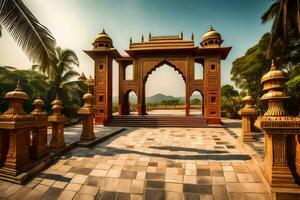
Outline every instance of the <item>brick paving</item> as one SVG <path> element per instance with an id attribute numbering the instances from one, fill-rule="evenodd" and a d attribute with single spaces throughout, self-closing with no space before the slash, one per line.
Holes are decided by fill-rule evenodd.
<path id="1" fill-rule="evenodd" d="M 65 154 L 55 163 L 39 174 L 26 184 L 22 186 L 6 182 L 0 180 L 0 199 L 20 199 L 24 200 L 45 199 L 95 199 L 108 200 L 112 199 L 151 200 L 168 199 L 172 200 L 183 199 L 187 200 L 212 199 L 220 200 L 233 199 L 243 200 L 254 199 L 271 199 L 268 192 L 268 187 L 264 184 L 259 171 L 250 156 L 246 154 L 237 141 L 228 130 L 221 128 L 139 128 L 130 128 L 122 133 L 102 143 L 90 148 L 76 148 Z"/>

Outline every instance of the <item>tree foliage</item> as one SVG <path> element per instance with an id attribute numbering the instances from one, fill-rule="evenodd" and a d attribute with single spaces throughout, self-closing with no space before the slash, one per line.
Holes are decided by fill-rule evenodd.
<path id="1" fill-rule="evenodd" d="M 43 72 L 47 72 L 51 64 L 53 58 L 55 54 L 55 50 L 56 42 L 54 38 L 48 29 L 39 22 L 38 20 L 25 5 L 21 0 L 0 0 L 0 22 L 6 29 L 11 35 L 14 39 L 27 55 L 32 62 L 38 64 L 43 67 Z M 2 27 L 0 25 L 0 36 L 2 31 L 1 32 Z"/>
<path id="2" fill-rule="evenodd" d="M 221 96 L 228 98 L 233 97 L 235 97 L 239 95 L 239 92 L 234 88 L 235 87 L 229 84 L 225 84 L 227 85 L 223 85 L 221 89 Z"/>

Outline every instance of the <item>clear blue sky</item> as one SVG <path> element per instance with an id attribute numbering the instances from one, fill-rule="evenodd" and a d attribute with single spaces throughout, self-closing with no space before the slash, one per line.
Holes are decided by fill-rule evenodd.
<path id="1" fill-rule="evenodd" d="M 268 0 L 185 0 L 84 0 L 24 0 L 24 2 L 31 10 L 41 23 L 48 27 L 57 40 L 58 45 L 64 48 L 71 48 L 78 54 L 80 61 L 80 67 L 79 72 L 83 71 L 88 75 L 93 73 L 93 62 L 81 51 L 84 49 L 90 49 L 93 39 L 104 27 L 112 38 L 115 46 L 121 53 L 128 48 L 129 38 L 132 37 L 134 41 L 139 41 L 143 33 L 147 37 L 150 31 L 153 35 L 174 34 L 179 34 L 182 30 L 185 38 L 190 38 L 192 31 L 195 35 L 196 45 L 199 45 L 201 37 L 207 30 L 210 25 L 222 34 L 224 41 L 223 46 L 232 46 L 233 48 L 227 60 L 222 63 L 222 84 L 231 83 L 230 78 L 230 70 L 232 66 L 232 61 L 244 54 L 247 49 L 257 43 L 260 37 L 266 32 L 270 31 L 270 24 L 264 25 L 261 24 L 260 17 L 273 1 Z M 29 68 L 31 64 L 11 38 L 8 33 L 4 32 L 4 36 L 0 40 L 1 47 L 6 47 L 0 49 L 0 65 L 8 65 L 15 66 L 19 68 Z M 167 84 L 165 90 L 162 85 L 156 87 L 151 85 L 155 90 L 147 92 L 148 96 L 159 92 L 163 92 L 177 96 L 183 95 L 181 82 L 172 84 L 174 91 L 168 93 Z M 168 69 L 155 74 L 157 80 L 168 78 Z M 117 95 L 117 76 L 114 76 L 114 95 Z M 118 66 L 114 66 L 114 73 L 116 74 Z"/>

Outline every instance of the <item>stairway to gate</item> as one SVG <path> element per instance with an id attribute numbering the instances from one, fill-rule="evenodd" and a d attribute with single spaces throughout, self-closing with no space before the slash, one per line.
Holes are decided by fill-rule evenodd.
<path id="1" fill-rule="evenodd" d="M 111 123 L 107 125 L 109 126 L 113 126 L 132 127 L 184 127 L 197 128 L 208 127 L 206 120 L 203 116 L 183 116 L 177 115 L 179 116 L 173 115 L 146 115 L 142 116 L 130 115 L 124 115 L 122 116 L 114 116 Z"/>

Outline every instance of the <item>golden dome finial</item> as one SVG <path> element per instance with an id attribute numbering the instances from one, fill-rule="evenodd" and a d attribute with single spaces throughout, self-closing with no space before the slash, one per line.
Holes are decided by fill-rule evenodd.
<path id="1" fill-rule="evenodd" d="M 211 24 L 208 30 L 208 32 L 212 31 L 216 31 L 215 30 L 212 26 Z"/>
<path id="2" fill-rule="evenodd" d="M 194 40 L 194 35 L 192 31 L 191 40 Z"/>
<path id="3" fill-rule="evenodd" d="M 15 91 L 22 91 L 22 89 L 20 85 L 20 81 L 19 78 L 16 86 Z"/>
<path id="4" fill-rule="evenodd" d="M 102 31 L 100 34 L 104 34 L 107 35 L 107 32 L 106 34 L 104 27 Z"/>
<path id="5" fill-rule="evenodd" d="M 144 36 L 142 34 L 141 42 L 144 42 Z"/>
<path id="6" fill-rule="evenodd" d="M 276 70 L 277 68 L 276 64 L 275 63 L 273 58 L 272 60 L 271 69 L 269 70 Z"/>

